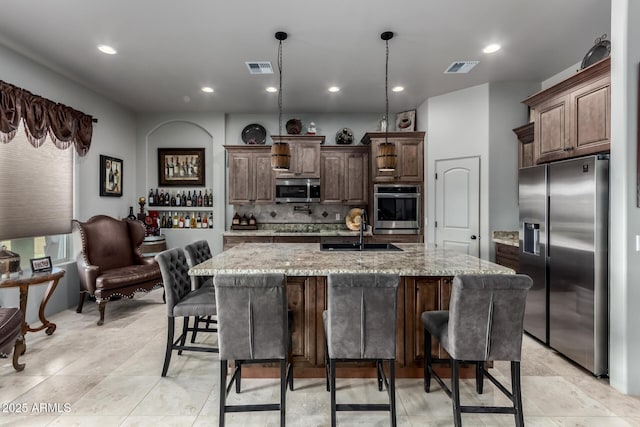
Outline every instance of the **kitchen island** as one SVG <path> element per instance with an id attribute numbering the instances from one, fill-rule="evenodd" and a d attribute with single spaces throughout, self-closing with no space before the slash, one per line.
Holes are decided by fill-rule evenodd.
<path id="1" fill-rule="evenodd" d="M 296 377 L 324 377 L 324 332 L 322 322 L 322 313 L 326 308 L 326 276 L 331 273 L 395 273 L 401 276 L 398 297 L 396 376 L 401 377 L 422 377 L 423 335 L 420 317 L 422 312 L 448 309 L 451 287 L 451 279 L 457 274 L 514 274 L 513 270 L 472 256 L 430 247 L 423 244 L 396 244 L 403 251 L 321 251 L 317 243 L 287 243 L 275 244 L 247 243 L 233 247 L 190 269 L 189 275 L 213 276 L 217 274 L 234 274 L 281 273 L 287 276 L 287 296 L 289 307 L 294 313 L 293 344 L 293 354 Z M 339 376 L 375 376 L 375 368 L 353 368 L 349 366 L 338 370 Z M 276 369 L 253 369 L 248 375 L 278 377 Z M 445 357 L 445 353 L 436 345 L 432 345 L 435 357 Z"/>

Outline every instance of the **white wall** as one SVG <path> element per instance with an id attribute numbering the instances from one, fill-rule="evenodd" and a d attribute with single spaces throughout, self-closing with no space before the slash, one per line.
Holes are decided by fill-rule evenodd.
<path id="1" fill-rule="evenodd" d="M 489 127 L 489 84 L 472 87 L 427 99 L 428 115 L 426 133 L 426 141 L 427 161 L 425 165 L 425 180 L 427 209 L 425 242 L 430 243 L 435 243 L 435 180 L 434 175 L 436 160 L 478 156 L 480 161 L 480 257 L 487 259 L 490 240 L 489 231 L 488 191 L 486 191 L 488 183 Z M 423 111 L 424 105 L 419 108 Z"/>
<path id="2" fill-rule="evenodd" d="M 85 157 L 76 156 L 74 184 L 75 198 L 74 217 L 83 221 L 96 214 L 105 214 L 117 217 L 127 216 L 128 206 L 134 204 L 137 199 L 136 184 L 135 118 L 130 112 L 115 103 L 5 47 L 0 45 L 0 79 L 56 102 L 60 102 L 98 118 L 99 122 L 94 125 L 91 149 Z M 123 196 L 119 198 L 99 196 L 99 154 L 104 154 L 123 159 Z M 79 290 L 75 262 L 61 266 L 68 270 L 47 306 L 47 313 L 54 313 L 76 304 Z M 45 290 L 45 286 L 36 286 L 29 291 L 28 322 L 37 319 L 37 305 Z M 18 306 L 17 292 L 12 289 L 0 291 L 0 305 L 9 306 Z M 3 182 L 0 185 L 11 185 Z"/>
<path id="3" fill-rule="evenodd" d="M 611 45 L 611 132 L 610 189 L 611 208 L 610 217 L 610 382 L 613 387 L 627 394 L 640 395 L 640 309 L 640 287 L 638 283 L 640 276 L 640 253 L 635 250 L 635 239 L 640 233 L 640 211 L 637 206 L 636 183 L 637 164 L 638 88 L 640 53 L 640 3 L 636 0 L 612 0 Z"/>
<path id="4" fill-rule="evenodd" d="M 138 194 L 147 197 L 150 188 L 163 188 L 158 185 L 157 148 L 205 148 L 205 188 L 212 189 L 214 198 L 213 207 L 214 216 L 213 229 L 207 230 L 177 230 L 163 229 L 169 247 L 182 247 L 197 240 L 206 239 L 209 243 L 212 253 L 216 254 L 222 251 L 222 235 L 225 225 L 226 187 L 225 179 L 226 171 L 224 146 L 225 136 L 225 121 L 223 113 L 166 113 L 164 114 L 143 114 L 138 116 L 137 143 L 138 158 L 137 189 Z M 188 187 L 174 187 L 177 189 L 190 191 Z"/>
<path id="5" fill-rule="evenodd" d="M 563 81 L 577 73 L 580 69 L 582 61 L 580 61 L 575 64 L 542 81 L 541 84 L 540 90 L 545 90 L 554 85 Z"/>

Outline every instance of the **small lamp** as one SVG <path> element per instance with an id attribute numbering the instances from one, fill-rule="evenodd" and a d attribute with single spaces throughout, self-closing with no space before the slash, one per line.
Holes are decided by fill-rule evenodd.
<path id="1" fill-rule="evenodd" d="M 385 118 L 387 122 L 387 126 L 385 128 L 385 142 L 378 145 L 378 149 L 376 157 L 377 165 L 379 171 L 395 171 L 397 164 L 396 144 L 388 141 L 388 124 L 389 112 L 388 89 L 388 74 L 389 52 L 389 47 L 388 42 L 394 35 L 394 33 L 390 31 L 386 31 L 381 34 L 381 39 L 385 41 L 386 47 L 385 78 Z"/>
<path id="2" fill-rule="evenodd" d="M 288 171 L 290 167 L 290 148 L 288 143 L 279 141 L 274 141 L 271 148 L 271 165 L 273 170 L 278 171 Z M 278 94 L 278 108 L 279 114 L 278 118 L 279 130 L 279 135 L 282 135 L 282 42 L 287 39 L 288 36 L 286 32 L 275 32 L 275 38 L 279 41 L 278 50 L 279 89 Z"/>

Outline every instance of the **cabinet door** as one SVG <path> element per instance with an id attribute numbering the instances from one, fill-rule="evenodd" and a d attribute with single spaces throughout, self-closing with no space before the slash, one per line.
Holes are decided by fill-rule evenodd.
<path id="1" fill-rule="evenodd" d="M 344 153 L 331 151 L 323 151 L 321 154 L 321 202 L 328 204 L 342 204 L 344 197 L 344 180 L 345 160 Z"/>
<path id="2" fill-rule="evenodd" d="M 400 181 L 415 182 L 419 182 L 423 181 L 423 146 L 422 141 L 414 140 L 403 141 L 398 144 L 397 153 L 398 151 L 398 167 L 396 170 L 396 177 Z"/>
<path id="3" fill-rule="evenodd" d="M 316 142 L 298 142 L 295 144 L 296 148 L 296 170 L 297 176 L 305 178 L 320 178 L 320 144 Z"/>
<path id="4" fill-rule="evenodd" d="M 406 354 L 405 354 L 407 366 L 422 366 L 423 362 L 424 334 L 421 317 L 422 313 L 426 311 L 434 311 L 440 309 L 440 278 L 434 277 L 419 277 L 415 278 L 406 278 L 406 308 L 405 312 L 407 316 L 405 320 L 406 326 L 405 332 L 406 336 Z M 432 355 L 439 358 L 439 345 L 436 339 L 432 339 Z"/>
<path id="5" fill-rule="evenodd" d="M 274 174 L 271 165 L 271 156 L 269 151 L 264 153 L 255 153 L 254 167 L 252 180 L 253 180 L 254 193 L 252 196 L 252 203 L 257 204 L 274 204 Z"/>
<path id="6" fill-rule="evenodd" d="M 314 367 L 317 365 L 316 338 L 317 319 L 314 315 L 316 307 L 316 285 L 317 279 L 314 277 L 299 277 L 287 276 L 286 290 L 288 306 L 293 314 L 292 347 L 292 354 L 295 366 Z"/>
<path id="7" fill-rule="evenodd" d="M 535 165 L 534 160 L 534 145 L 533 141 L 528 143 L 520 143 L 519 148 L 519 168 L 529 167 Z"/>
<path id="8" fill-rule="evenodd" d="M 253 183 L 251 170 L 254 159 L 253 154 L 248 152 L 228 152 L 229 164 L 229 204 L 249 204 L 253 196 Z"/>
<path id="9" fill-rule="evenodd" d="M 345 153 L 344 170 L 344 189 L 343 200 L 345 204 L 356 205 L 368 205 L 369 177 L 368 165 L 369 161 L 367 153 L 359 153 Z"/>
<path id="10" fill-rule="evenodd" d="M 607 77 L 586 86 L 572 93 L 571 98 L 572 113 L 571 118 L 572 156 L 579 156 L 608 151 L 610 146 L 610 89 L 609 78 Z"/>
<path id="11" fill-rule="evenodd" d="M 537 164 L 559 159 L 565 158 L 569 149 L 569 134 L 567 131 L 567 97 L 554 99 L 540 106 L 536 113 L 535 144 L 535 160 Z"/>

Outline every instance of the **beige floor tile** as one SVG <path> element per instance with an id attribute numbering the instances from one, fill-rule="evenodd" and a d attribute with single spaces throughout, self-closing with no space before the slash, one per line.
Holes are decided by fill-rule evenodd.
<path id="1" fill-rule="evenodd" d="M 15 372 L 11 364 L 10 366 L 2 370 L 2 374 L 0 374 L 0 404 L 8 403 L 13 401 L 21 395 L 25 393 L 29 390 L 48 379 L 48 376 L 35 376 L 25 375 L 25 371 L 19 372 Z"/>
<path id="2" fill-rule="evenodd" d="M 179 378 L 163 378 L 155 384 L 155 385 L 131 413 L 132 416 L 151 416 L 155 415 L 168 416 L 197 416 L 200 412 L 205 402 L 212 391 L 213 385 L 207 378 L 185 377 Z"/>
<path id="3" fill-rule="evenodd" d="M 52 422 L 57 418 L 57 415 L 53 415 L 38 417 L 27 415 L 9 415 L 3 414 L 0 417 L 0 426 L 7 427 L 39 427 L 47 425 Z"/>
<path id="4" fill-rule="evenodd" d="M 190 427 L 194 424 L 196 417 L 194 416 L 128 416 L 120 425 L 120 427 Z"/>
<path id="5" fill-rule="evenodd" d="M 116 427 L 121 425 L 121 424 L 126 418 L 122 416 L 97 416 L 88 415 L 84 416 L 60 416 L 46 426 L 59 427 L 85 427 L 89 426 L 110 427 Z"/>
<path id="6" fill-rule="evenodd" d="M 622 418 L 610 417 L 555 417 L 551 418 L 561 427 L 633 427 L 637 427 L 639 424 L 630 424 Z"/>

